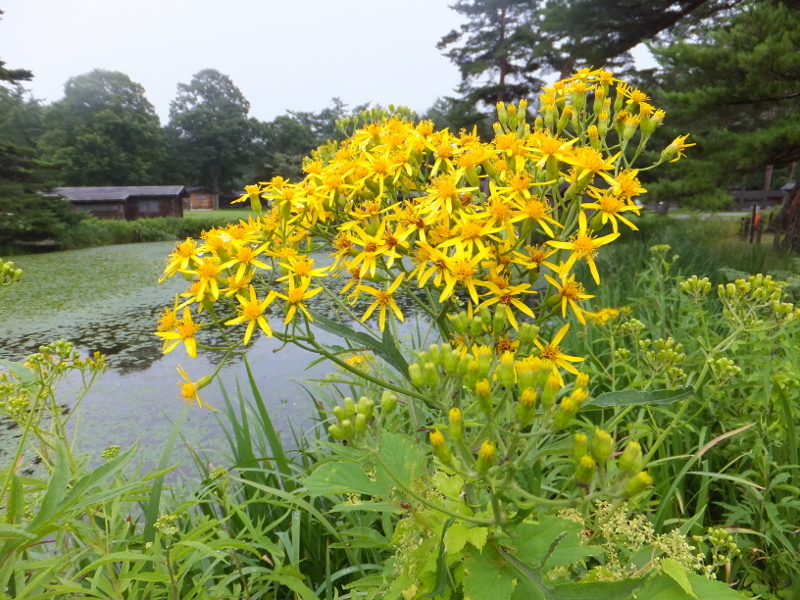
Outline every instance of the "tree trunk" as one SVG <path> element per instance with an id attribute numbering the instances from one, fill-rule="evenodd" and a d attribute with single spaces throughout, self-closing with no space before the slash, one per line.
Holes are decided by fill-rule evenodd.
<path id="1" fill-rule="evenodd" d="M 785 244 L 788 249 L 793 252 L 800 252 L 800 188 L 799 186 L 788 209 L 784 223 L 786 230 Z M 776 231 L 776 236 L 780 233 Z"/>

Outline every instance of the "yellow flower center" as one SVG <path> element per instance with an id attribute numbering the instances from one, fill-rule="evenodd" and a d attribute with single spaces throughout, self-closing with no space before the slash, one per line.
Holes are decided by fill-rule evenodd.
<path id="1" fill-rule="evenodd" d="M 297 304 L 303 301 L 304 297 L 304 292 L 300 289 L 294 289 L 289 291 L 288 296 L 288 300 L 290 304 Z"/>

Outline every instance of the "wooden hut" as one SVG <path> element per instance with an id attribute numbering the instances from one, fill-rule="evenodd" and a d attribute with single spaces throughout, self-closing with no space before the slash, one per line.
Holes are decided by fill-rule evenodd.
<path id="1" fill-rule="evenodd" d="M 184 200 L 184 209 L 191 210 L 211 210 L 219 208 L 219 195 L 217 191 L 213 189 L 205 187 L 191 187 L 187 189 L 188 196 Z"/>
<path id="2" fill-rule="evenodd" d="M 99 218 L 135 220 L 141 218 L 183 216 L 183 199 L 189 194 L 184 186 L 123 186 L 119 187 L 104 186 L 100 187 L 61 187 L 55 191 L 72 203 L 76 210 L 86 211 Z"/>

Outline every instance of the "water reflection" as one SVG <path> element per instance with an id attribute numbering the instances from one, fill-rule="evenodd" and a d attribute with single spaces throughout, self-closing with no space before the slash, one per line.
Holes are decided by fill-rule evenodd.
<path id="1" fill-rule="evenodd" d="M 184 406 L 178 398 L 176 366 L 181 363 L 193 379 L 213 371 L 223 354 L 204 352 L 192 361 L 181 347 L 163 356 L 161 340 L 152 333 L 162 308 L 172 305 L 175 292 L 183 291 L 187 283 L 179 276 L 158 284 L 165 258 L 174 246 L 170 241 L 15 257 L 14 262 L 26 272 L 16 289 L 4 297 L 0 312 L 0 357 L 17 361 L 38 350 L 39 345 L 63 338 L 72 341 L 84 353 L 99 351 L 107 356 L 108 371 L 86 396 L 79 418 L 84 450 L 94 456 L 111 443 L 126 448 L 141 439 L 142 459 L 155 462 Z M 259 335 L 248 349 L 248 357 L 260 390 L 279 432 L 291 444 L 293 431 L 300 432 L 312 427 L 315 409 L 306 390 L 308 378 L 322 378 L 333 370 L 331 365 L 322 363 L 306 368 L 315 357 L 291 345 L 282 348 L 279 341 Z M 189 411 L 182 432 L 187 442 L 195 447 L 222 448 L 223 435 L 216 414 L 195 408 Z M 219 381 L 234 398 L 239 382 L 247 389 L 247 378 L 241 355 L 232 357 L 221 372 Z M 342 313 L 320 293 L 312 309 L 333 320 L 344 322 Z M 203 391 L 203 400 L 219 408 L 224 404 L 221 391 L 216 382 Z M 281 331 L 283 314 L 281 305 L 272 305 L 268 311 L 270 326 Z M 414 302 L 409 296 L 396 298 L 405 315 L 412 315 Z M 365 296 L 352 308 L 355 315 L 363 314 L 372 297 Z M 341 341 L 322 331 L 317 336 L 324 345 Z M 403 331 L 407 334 L 414 328 L 410 323 Z"/>

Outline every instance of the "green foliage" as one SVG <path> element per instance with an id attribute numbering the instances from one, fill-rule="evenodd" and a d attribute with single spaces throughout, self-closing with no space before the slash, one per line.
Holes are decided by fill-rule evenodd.
<path id="1" fill-rule="evenodd" d="M 153 184 L 161 180 L 160 173 L 164 150 L 163 137 L 158 118 L 152 105 L 145 97 L 143 87 L 122 73 L 96 69 L 89 73 L 70 78 L 65 85 L 64 98 L 50 105 L 45 112 L 46 132 L 38 142 L 44 157 L 59 166 L 59 184 L 72 186 Z"/>
<path id="2" fill-rule="evenodd" d="M 177 153 L 180 161 L 179 168 L 193 185 L 206 186 L 216 190 L 227 190 L 240 188 L 245 165 L 249 164 L 254 150 L 253 142 L 255 134 L 253 124 L 248 118 L 250 104 L 229 77 L 213 69 L 205 69 L 195 74 L 189 84 L 178 83 L 178 94 L 170 106 L 170 120 L 167 131 L 173 151 Z"/>
<path id="3" fill-rule="evenodd" d="M 74 211 L 69 203 L 57 196 L 45 196 L 41 192 L 48 187 L 47 173 L 41 162 L 35 159 L 33 150 L 8 144 L 0 144 L 0 214 L 4 215 L 0 223 L 0 246 L 7 247 L 20 243 L 34 243 L 44 240 L 53 239 L 67 232 L 81 221 L 82 215 Z"/>
<path id="4" fill-rule="evenodd" d="M 664 183 L 652 186 L 652 191 L 660 198 L 677 199 L 688 205 L 716 206 L 727 187 L 741 184 L 744 176 L 767 165 L 787 165 L 800 158 L 800 142 L 798 116 L 798 82 L 800 78 L 800 62 L 794 49 L 800 39 L 799 8 L 793 4 L 768 1 L 758 2 L 747 1 L 739 4 L 735 9 L 695 30 L 691 38 L 654 45 L 653 51 L 662 66 L 659 76 L 662 89 L 659 98 L 672 117 L 667 122 L 670 134 L 688 127 L 697 145 L 692 160 L 678 164 Z"/>

